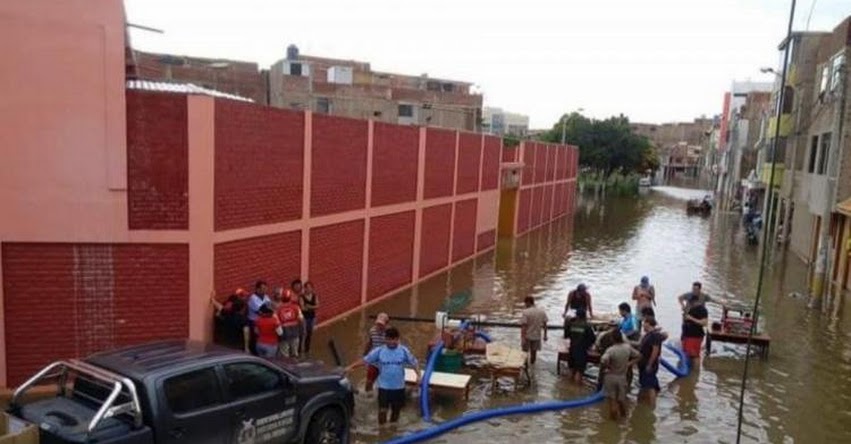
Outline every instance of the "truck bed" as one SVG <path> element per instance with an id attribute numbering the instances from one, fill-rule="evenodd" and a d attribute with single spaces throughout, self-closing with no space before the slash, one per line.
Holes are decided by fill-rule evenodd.
<path id="1" fill-rule="evenodd" d="M 107 443 L 120 440 L 121 443 L 142 442 L 152 442 L 152 437 L 150 429 L 146 427 L 138 430 L 133 430 L 130 424 L 118 418 L 109 418 L 102 421 L 91 435 L 87 435 L 87 428 L 96 411 L 83 403 L 73 399 L 59 396 L 34 402 L 21 407 L 20 416 L 25 420 L 37 425 L 43 432 L 42 443 L 82 443 L 86 442 Z M 49 438 L 43 435 L 50 434 Z"/>

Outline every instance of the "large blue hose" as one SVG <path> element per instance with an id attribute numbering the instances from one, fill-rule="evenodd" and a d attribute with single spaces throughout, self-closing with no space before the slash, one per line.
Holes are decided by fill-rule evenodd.
<path id="1" fill-rule="evenodd" d="M 387 441 L 385 444 L 404 444 L 415 443 L 434 438 L 438 436 L 468 424 L 498 417 L 520 414 L 528 414 L 584 407 L 598 402 L 604 399 L 602 392 L 597 392 L 590 396 L 579 400 L 561 401 L 553 401 L 504 407 L 467 414 L 432 427 Z"/>
<path id="2" fill-rule="evenodd" d="M 690 372 L 690 360 L 680 348 L 676 348 L 667 341 L 664 346 L 678 355 L 679 359 L 678 366 L 675 366 L 663 358 L 660 358 L 660 362 L 663 367 L 672 373 L 678 378 L 680 378 L 688 376 Z"/>

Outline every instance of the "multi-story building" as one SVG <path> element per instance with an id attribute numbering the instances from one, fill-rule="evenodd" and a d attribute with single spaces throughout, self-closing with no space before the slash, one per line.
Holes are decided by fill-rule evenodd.
<path id="1" fill-rule="evenodd" d="M 751 206 L 761 209 L 764 196 L 765 186 L 756 172 L 758 152 L 762 134 L 771 110 L 771 92 L 751 91 L 746 93 L 741 93 L 744 101 L 738 101 L 736 96 L 730 103 L 736 106 L 730 110 L 729 116 L 725 171 L 727 172 L 722 191 L 722 206 L 729 209 L 735 201 L 741 202 L 742 211 L 747 212 Z"/>
<path id="2" fill-rule="evenodd" d="M 373 71 L 369 63 L 301 55 L 297 48 L 291 45 L 287 51 L 287 57 L 273 64 L 269 70 L 261 70 L 257 63 L 240 61 L 159 54 L 134 51 L 132 60 L 128 62 L 128 77 L 134 79 L 179 82 L 249 98 L 256 103 L 297 110 L 310 110 L 317 113 L 403 124 L 409 124 L 475 131 L 481 130 L 482 108 L 482 95 L 471 92 L 472 83 L 433 78 L 426 75 L 412 76 Z"/>
<path id="3" fill-rule="evenodd" d="M 433 78 L 426 75 L 412 76 L 373 71 L 369 63 L 356 61 L 325 58 L 303 55 L 292 44 L 287 50 L 286 58 L 278 61 L 272 65 L 268 75 L 269 104 L 276 107 L 296 109 L 308 109 L 318 113 L 357 118 L 362 118 L 394 123 L 441 127 L 474 131 L 480 129 L 482 114 L 482 95 L 471 92 L 472 83 Z"/>
<path id="4" fill-rule="evenodd" d="M 529 117 L 523 114 L 508 112 L 496 107 L 484 107 L 483 112 L 482 131 L 488 133 L 496 135 L 509 135 L 517 137 L 525 137 L 529 135 Z"/>
<path id="5" fill-rule="evenodd" d="M 709 133 L 713 125 L 713 118 L 700 117 L 691 122 L 675 122 L 659 124 L 637 123 L 632 123 L 631 128 L 634 133 L 647 137 L 658 153 L 663 179 L 681 175 L 692 177 L 698 177 L 700 170 L 700 158 Z"/>

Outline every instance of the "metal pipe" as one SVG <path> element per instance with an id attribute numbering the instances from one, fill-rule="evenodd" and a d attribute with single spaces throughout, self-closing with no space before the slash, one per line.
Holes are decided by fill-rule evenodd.
<path id="1" fill-rule="evenodd" d="M 452 316 L 450 314 L 449 319 L 458 320 L 469 320 L 469 324 L 474 326 L 487 327 L 514 328 L 521 328 L 522 324 L 510 322 L 486 321 L 481 321 L 472 319 L 472 316 L 466 317 L 458 315 Z M 416 317 L 394 316 L 390 316 L 391 321 L 413 322 L 428 323 L 432 324 L 436 321 L 433 319 Z M 563 325 L 547 325 L 547 330 L 563 330 Z M 599 321 L 593 322 L 589 321 L 589 323 L 600 325 L 609 325 L 609 321 Z M 377 315 L 370 315 L 369 319 L 375 319 Z"/>

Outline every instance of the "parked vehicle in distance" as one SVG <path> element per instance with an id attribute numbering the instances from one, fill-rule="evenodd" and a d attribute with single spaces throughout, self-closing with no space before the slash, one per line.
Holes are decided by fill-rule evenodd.
<path id="1" fill-rule="evenodd" d="M 39 427 L 41 443 L 107 443 L 130 444 L 215 443 L 228 444 L 309 442 L 314 443 L 347 443 L 354 402 L 351 385 L 340 370 L 329 369 L 319 362 L 298 362 L 290 360 L 267 360 L 225 348 L 194 341 L 165 341 L 99 353 L 82 360 L 57 361 L 49 365 L 17 389 L 10 405 L 9 414 Z M 35 386 L 53 383 L 57 390 L 57 396 L 28 403 L 20 403 L 26 392 Z"/>

